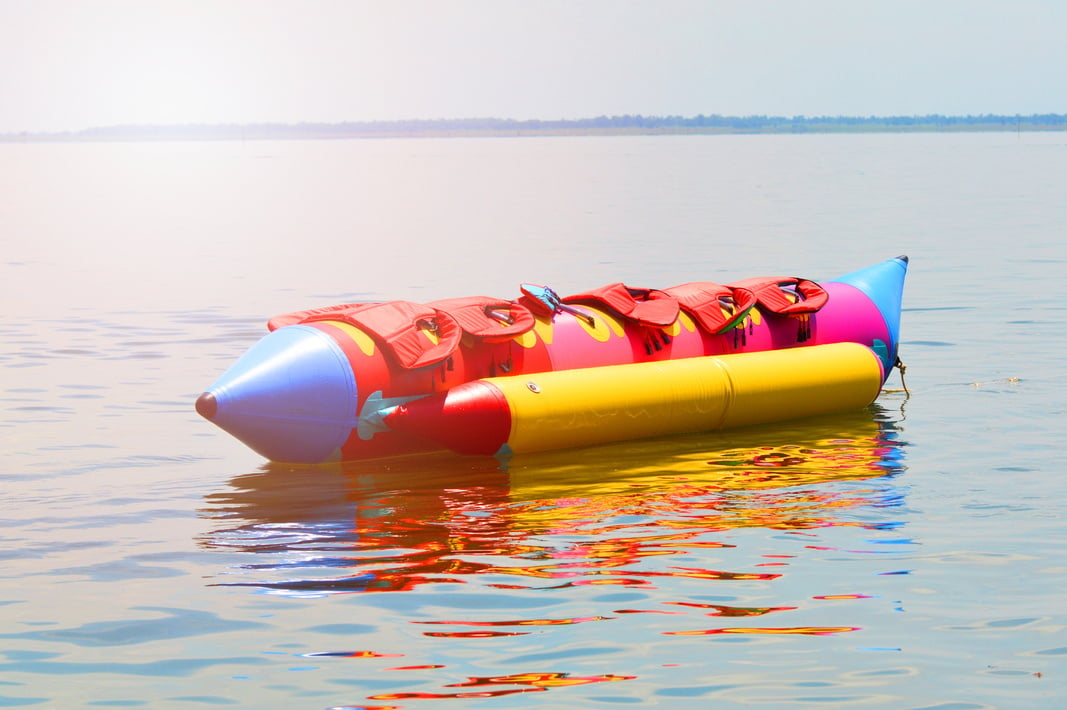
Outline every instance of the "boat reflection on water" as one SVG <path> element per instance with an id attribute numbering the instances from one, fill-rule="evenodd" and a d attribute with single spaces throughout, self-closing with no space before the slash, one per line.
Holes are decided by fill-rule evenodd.
<path id="1" fill-rule="evenodd" d="M 668 566 L 670 556 L 692 555 L 685 560 L 696 562 L 714 547 L 732 547 L 719 539 L 728 531 L 744 528 L 799 530 L 838 525 L 878 526 L 886 518 L 865 513 L 870 507 L 899 506 L 903 493 L 891 479 L 903 470 L 903 451 L 892 416 L 876 404 L 867 411 L 749 429 L 680 436 L 533 455 L 508 460 L 443 456 L 300 467 L 275 464 L 232 478 L 227 489 L 208 495 L 201 515 L 214 522 L 200 542 L 206 548 L 243 554 L 217 583 L 301 596 L 410 590 L 424 584 L 473 584 L 504 589 L 556 588 L 586 584 L 655 585 L 658 578 L 769 579 L 778 575 L 757 572 L 726 572 L 698 566 Z"/>

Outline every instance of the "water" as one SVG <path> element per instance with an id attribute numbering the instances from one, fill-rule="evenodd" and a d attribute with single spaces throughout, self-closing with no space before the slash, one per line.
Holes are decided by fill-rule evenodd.
<path id="1" fill-rule="evenodd" d="M 0 475 L 0 707 L 151 707 L 334 708 L 531 707 L 679 706 L 684 707 L 1047 708 L 1067 691 L 1067 552 L 1061 434 L 1065 422 L 1067 317 L 1060 280 L 1066 261 L 1067 135 L 1003 134 L 740 136 L 398 140 L 349 142 L 0 145 L 0 441 L 5 456 Z M 751 429 L 637 442 L 497 462 L 454 458 L 297 469 L 269 465 L 193 412 L 195 396 L 262 334 L 273 314 L 348 300 L 514 294 L 529 279 L 569 293 L 613 281 L 649 286 L 777 273 L 827 279 L 902 253 L 911 257 L 900 346 L 910 395 L 888 391 L 870 411 Z"/>

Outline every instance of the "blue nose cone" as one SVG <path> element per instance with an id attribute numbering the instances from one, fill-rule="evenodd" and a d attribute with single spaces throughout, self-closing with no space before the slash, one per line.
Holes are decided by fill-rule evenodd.
<path id="1" fill-rule="evenodd" d="M 903 255 L 859 270 L 833 280 L 832 281 L 850 284 L 866 294 L 877 307 L 885 321 L 891 340 L 888 360 L 885 364 L 888 371 L 895 363 L 899 341 L 903 290 L 909 263 L 908 257 Z"/>
<path id="2" fill-rule="evenodd" d="M 343 350 L 325 333 L 309 326 L 295 325 L 272 331 L 252 347 L 197 400 L 196 408 L 199 413 L 261 455 L 273 461 L 313 463 L 339 459 L 341 447 L 357 423 L 357 392 L 354 374 Z"/>

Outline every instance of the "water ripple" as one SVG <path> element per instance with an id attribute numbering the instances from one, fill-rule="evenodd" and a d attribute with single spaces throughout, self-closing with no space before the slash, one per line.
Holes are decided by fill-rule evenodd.
<path id="1" fill-rule="evenodd" d="M 188 609 L 157 607 L 136 607 L 131 610 L 154 612 L 162 616 L 146 619 L 91 622 L 77 627 L 39 630 L 14 633 L 0 633 L 0 638 L 68 643 L 84 647 L 108 647 L 140 644 L 167 639 L 173 639 L 245 629 L 262 628 L 263 624 L 251 622 L 226 620 L 214 614 Z"/>

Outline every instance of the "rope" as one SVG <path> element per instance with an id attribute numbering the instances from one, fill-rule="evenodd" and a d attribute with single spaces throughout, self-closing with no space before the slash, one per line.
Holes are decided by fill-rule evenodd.
<path id="1" fill-rule="evenodd" d="M 906 384 L 905 379 L 906 366 L 898 356 L 893 366 L 900 371 L 901 381 L 903 389 L 902 390 L 892 389 L 884 389 L 884 393 L 895 393 L 904 392 L 906 396 L 906 400 L 910 398 L 910 392 Z"/>

